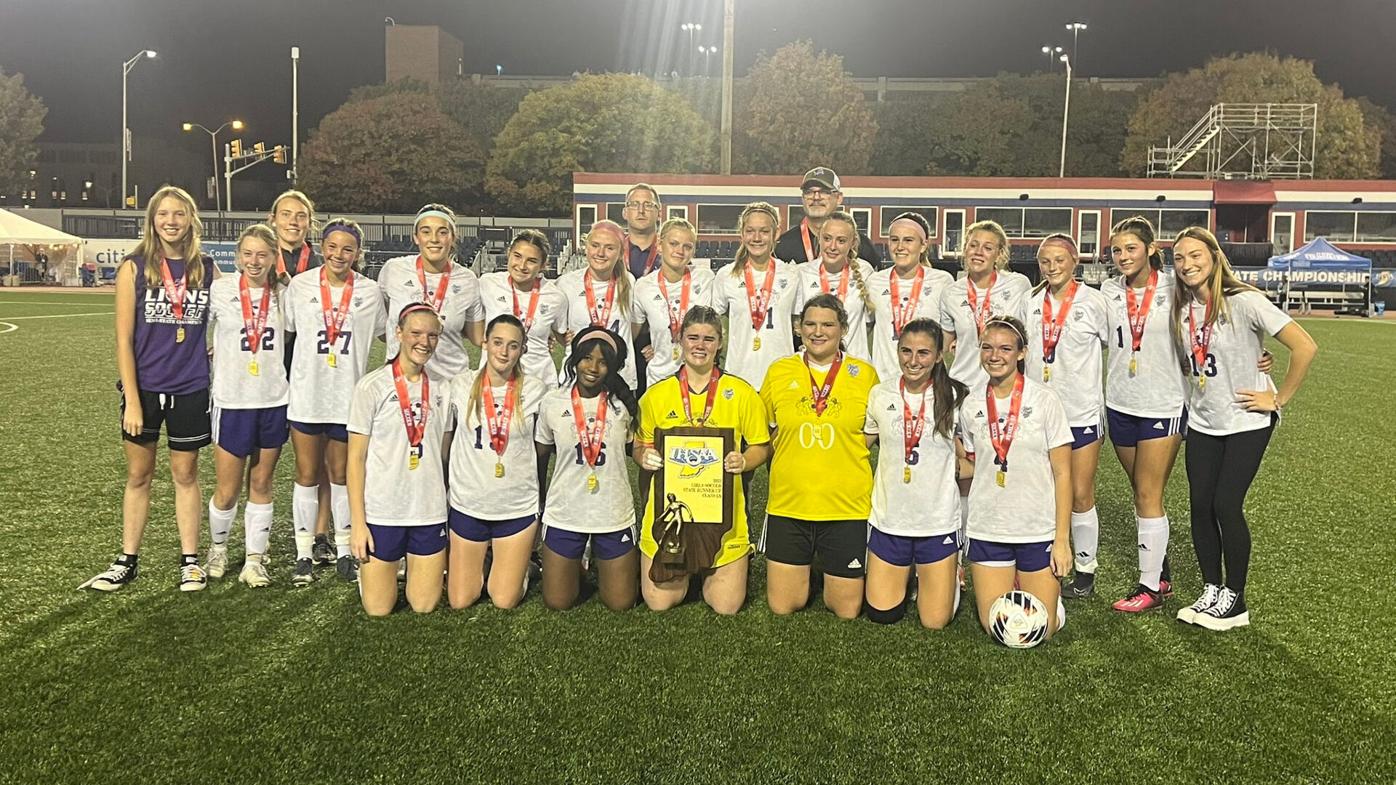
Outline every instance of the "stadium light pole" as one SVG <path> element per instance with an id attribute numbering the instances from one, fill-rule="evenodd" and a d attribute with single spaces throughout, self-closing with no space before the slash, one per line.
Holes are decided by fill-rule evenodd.
<path id="1" fill-rule="evenodd" d="M 241 120 L 235 119 L 224 123 L 215 130 L 211 130 L 199 123 L 183 122 L 182 129 L 186 132 L 191 132 L 196 128 L 208 133 L 211 139 L 213 166 L 213 174 L 215 209 L 219 209 L 221 202 L 221 191 L 218 181 L 219 177 L 217 144 L 216 139 L 218 134 L 230 127 L 235 131 L 239 131 L 244 128 L 244 124 Z"/>
<path id="2" fill-rule="evenodd" d="M 1065 169 L 1067 134 L 1069 115 L 1072 68 L 1071 60 L 1068 55 L 1062 54 L 1059 59 L 1065 64 L 1066 74 L 1066 81 L 1065 98 L 1063 114 L 1059 173 L 1059 177 L 1064 177 Z"/>
<path id="3" fill-rule="evenodd" d="M 702 31 L 702 24 L 694 22 L 685 22 L 680 25 L 681 29 L 688 33 L 690 41 L 690 45 L 688 49 L 688 58 L 690 61 L 690 75 L 692 75 L 696 67 L 696 61 L 692 53 L 695 47 L 695 39 L 696 33 Z"/>
<path id="4" fill-rule="evenodd" d="M 1054 47 L 1049 45 L 1043 45 L 1040 50 L 1047 59 L 1049 64 L 1049 72 L 1054 71 L 1056 59 L 1063 54 L 1063 48 L 1059 46 Z"/>
<path id="5" fill-rule="evenodd" d="M 699 46 L 698 49 L 704 56 L 704 75 L 705 77 L 709 75 L 710 67 L 710 57 L 718 51 L 718 47 L 714 45 L 710 46 Z"/>
<path id="6" fill-rule="evenodd" d="M 1065 29 L 1073 33 L 1073 44 L 1071 52 L 1071 58 L 1073 62 L 1079 63 L 1078 54 L 1078 38 L 1080 32 L 1088 29 L 1088 25 L 1080 22 L 1073 22 L 1065 25 Z"/>
<path id="7" fill-rule="evenodd" d="M 291 46 L 290 51 L 292 66 L 292 138 L 290 152 L 289 166 L 287 172 L 288 179 L 294 184 L 297 180 L 298 142 L 298 66 L 300 55 L 300 50 L 298 46 Z"/>
<path id="8" fill-rule="evenodd" d="M 723 73 L 722 80 L 721 113 L 720 174 L 730 175 L 732 167 L 732 99 L 734 60 L 734 0 L 724 0 L 724 12 L 722 58 Z"/>
<path id="9" fill-rule="evenodd" d="M 154 59 L 157 55 L 155 50 L 145 49 L 125 61 L 123 65 L 122 84 L 122 131 L 121 135 L 122 191 L 120 207 L 125 210 L 128 188 L 128 163 L 130 159 L 131 149 L 128 126 L 127 96 L 128 98 L 127 75 L 141 59 Z"/>

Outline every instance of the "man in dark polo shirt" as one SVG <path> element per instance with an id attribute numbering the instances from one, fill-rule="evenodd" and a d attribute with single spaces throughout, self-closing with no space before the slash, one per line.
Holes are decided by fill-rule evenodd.
<path id="1" fill-rule="evenodd" d="M 818 237 L 824 222 L 831 213 L 842 208 L 843 195 L 839 178 L 833 170 L 826 167 L 816 167 L 805 174 L 801 186 L 801 196 L 805 217 L 799 225 L 792 227 L 778 238 L 774 256 L 781 260 L 796 263 L 818 259 L 820 255 Z M 876 247 L 868 236 L 860 231 L 859 257 L 878 268 L 882 267 L 882 259 Z"/>
<path id="2" fill-rule="evenodd" d="M 627 233 L 627 268 L 637 281 L 659 267 L 659 244 L 656 235 L 663 208 L 657 193 L 651 185 L 639 182 L 627 191 L 623 212 Z M 646 360 L 642 350 L 650 344 L 649 332 L 645 329 L 634 341 L 637 379 L 637 395 L 643 394 L 646 387 Z"/>

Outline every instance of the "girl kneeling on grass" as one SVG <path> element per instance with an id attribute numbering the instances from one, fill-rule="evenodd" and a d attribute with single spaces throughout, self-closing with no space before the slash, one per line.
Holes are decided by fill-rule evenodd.
<path id="1" fill-rule="evenodd" d="M 1072 500 L 1071 467 L 1072 436 L 1061 401 L 1048 387 L 1023 375 L 1027 331 L 1017 318 L 1000 316 L 988 319 L 979 338 L 982 367 L 988 382 L 972 390 L 960 413 L 960 429 L 966 452 L 973 456 L 973 475 L 969 497 L 968 531 L 972 581 L 981 625 L 988 629 L 989 611 L 994 600 L 1017 586 L 1039 598 L 1049 615 L 1048 637 L 1064 624 L 1058 578 L 1070 572 L 1072 559 L 1069 535 Z"/>
<path id="2" fill-rule="evenodd" d="M 449 407 L 455 433 L 450 446 L 450 548 L 447 591 L 452 608 L 465 608 L 478 600 L 484 588 L 486 551 L 493 552 L 488 584 L 489 597 L 498 608 L 516 607 L 526 592 L 527 569 L 537 527 L 540 501 L 533 436 L 540 406 L 549 386 L 544 379 L 523 373 L 522 358 L 527 354 L 524 324 L 506 312 L 493 318 L 487 326 L 481 370 L 464 372 L 451 381 Z M 555 377 L 551 364 L 546 369 Z"/>
<path id="3" fill-rule="evenodd" d="M 544 605 L 557 610 L 573 607 L 580 593 L 584 554 L 589 544 L 596 559 L 600 599 L 608 608 L 619 611 L 632 607 L 636 601 L 638 560 L 633 499 L 625 457 L 630 453 L 630 426 L 637 405 L 632 392 L 620 373 L 626 359 L 626 343 L 614 331 L 592 326 L 581 329 L 574 338 L 564 365 L 565 384 L 545 397 L 537 422 L 536 440 L 538 482 L 545 491 L 542 582 Z M 547 477 L 547 464 L 556 452 L 550 483 Z"/>
<path id="4" fill-rule="evenodd" d="M 192 198 L 179 187 L 169 186 L 157 190 L 148 203 L 143 237 L 134 252 L 123 260 L 116 277 L 115 321 L 118 387 L 122 393 L 121 423 L 127 472 L 122 508 L 122 552 L 109 568 L 80 586 L 106 592 L 119 590 L 138 577 L 138 557 L 149 514 L 150 488 L 161 426 L 166 429 L 181 551 L 179 589 L 192 592 L 206 588 L 206 574 L 197 561 L 201 503 L 197 464 L 198 450 L 211 442 L 209 407 L 209 367 L 206 343 L 210 285 L 218 274 L 211 258 L 200 252 L 201 224 Z"/>
<path id="5" fill-rule="evenodd" d="M 215 453 L 216 487 L 208 507 L 211 541 L 205 568 L 210 578 L 222 578 L 228 565 L 227 542 L 237 511 L 237 503 L 248 462 L 252 464 L 244 522 L 246 558 L 238 580 L 252 588 L 270 585 L 265 563 L 273 517 L 273 481 L 280 452 L 290 435 L 287 417 L 288 378 L 283 356 L 287 344 L 282 314 L 284 289 L 275 274 L 277 243 L 272 230 L 265 224 L 253 224 L 243 232 L 237 244 L 239 275 L 216 279 L 211 289 L 210 323 L 213 329 L 213 398 L 217 423 Z"/>
<path id="6" fill-rule="evenodd" d="M 361 564 L 359 580 L 362 605 L 370 616 L 387 616 L 397 604 L 397 563 L 407 556 L 406 599 L 419 614 L 433 611 L 440 600 L 445 563 L 447 504 L 444 467 L 446 423 L 448 419 L 446 382 L 431 379 L 425 368 L 442 334 L 442 321 L 430 305 L 418 303 L 404 307 L 398 317 L 395 335 L 400 351 L 388 364 L 363 376 L 355 386 L 348 421 L 348 488 L 352 522 L 351 551 Z"/>

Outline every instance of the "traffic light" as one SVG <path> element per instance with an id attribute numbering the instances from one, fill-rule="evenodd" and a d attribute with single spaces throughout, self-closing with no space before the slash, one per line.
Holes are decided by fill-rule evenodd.
<path id="1" fill-rule="evenodd" d="M 230 156 L 235 159 L 240 158 L 243 154 L 242 141 L 239 139 L 233 139 L 230 143 Z"/>
<path id="2" fill-rule="evenodd" d="M 258 156 L 265 156 L 266 152 L 266 147 L 264 143 L 259 141 L 253 144 L 253 153 Z"/>
<path id="3" fill-rule="evenodd" d="M 281 145 L 278 145 L 273 148 L 273 162 L 279 164 L 287 164 L 287 150 L 285 146 Z"/>

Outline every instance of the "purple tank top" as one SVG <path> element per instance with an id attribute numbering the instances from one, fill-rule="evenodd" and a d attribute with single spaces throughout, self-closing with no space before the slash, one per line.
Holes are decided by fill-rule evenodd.
<path id="1" fill-rule="evenodd" d="M 144 258 L 132 257 L 135 268 L 135 319 L 134 342 L 137 382 L 140 390 L 169 394 L 185 394 L 209 389 L 210 381 L 206 336 L 210 299 L 209 287 L 213 279 L 213 261 L 204 255 L 199 262 L 203 265 L 203 287 L 185 291 L 182 313 L 178 321 L 161 281 L 157 279 L 152 290 L 146 283 Z M 179 282 L 185 274 L 185 263 L 181 260 L 167 260 L 174 282 Z M 175 341 L 180 327 L 184 330 L 183 341 Z"/>

